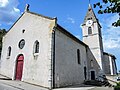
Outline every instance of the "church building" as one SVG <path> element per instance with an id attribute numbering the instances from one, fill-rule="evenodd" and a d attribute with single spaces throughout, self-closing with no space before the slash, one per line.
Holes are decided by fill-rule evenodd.
<path id="1" fill-rule="evenodd" d="M 114 55 L 104 52 L 103 47 L 102 37 L 101 30 L 101 26 L 98 20 L 95 15 L 91 6 L 90 4 L 82 26 L 83 36 L 83 41 L 80 40 L 73 35 L 57 23 L 57 18 L 53 18 L 34 13 L 29 11 L 29 5 L 27 5 L 25 10 L 24 12 L 19 18 L 12 26 L 5 36 L 3 38 L 3 44 L 1 57 L 0 64 L 0 74 L 1 74 L 10 78 L 13 80 L 17 80 L 30 83 L 33 84 L 39 85 L 50 89 L 60 87 L 72 85 L 81 84 L 86 80 L 92 80 L 99 79 L 100 76 L 105 75 L 115 75 L 117 74 L 117 70 L 115 60 L 116 59 Z"/>

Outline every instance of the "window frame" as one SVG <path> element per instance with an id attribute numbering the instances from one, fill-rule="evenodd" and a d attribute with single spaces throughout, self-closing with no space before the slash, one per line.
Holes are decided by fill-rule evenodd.
<path id="1" fill-rule="evenodd" d="M 11 50 L 12 52 L 11 46 L 9 46 L 7 52 L 7 59 L 9 59 L 11 55 Z"/>
<path id="2" fill-rule="evenodd" d="M 22 39 L 20 40 L 18 45 L 19 49 L 23 49 L 25 45 L 25 41 L 26 40 Z"/>
<path id="3" fill-rule="evenodd" d="M 78 64 L 81 64 L 81 58 L 80 53 L 80 49 L 77 49 L 77 60 Z"/>
<path id="4" fill-rule="evenodd" d="M 33 53 L 34 55 L 38 55 L 40 51 L 40 44 L 38 40 L 37 39 L 34 43 Z"/>
<path id="5" fill-rule="evenodd" d="M 92 26 L 88 27 L 88 35 L 92 34 L 92 27 L 90 27 Z"/>
<path id="6" fill-rule="evenodd" d="M 90 66 L 93 67 L 94 67 L 93 60 L 90 61 Z"/>

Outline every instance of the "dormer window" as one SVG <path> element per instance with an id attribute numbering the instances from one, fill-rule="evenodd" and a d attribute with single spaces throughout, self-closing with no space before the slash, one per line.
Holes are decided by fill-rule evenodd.
<path id="1" fill-rule="evenodd" d="M 92 27 L 88 27 L 88 34 L 92 34 Z"/>

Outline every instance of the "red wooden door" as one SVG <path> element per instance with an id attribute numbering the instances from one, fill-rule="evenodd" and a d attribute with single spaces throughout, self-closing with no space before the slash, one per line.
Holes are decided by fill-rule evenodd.
<path id="1" fill-rule="evenodd" d="M 15 80 L 21 80 L 22 78 L 23 67 L 23 63 L 24 57 L 23 55 L 20 55 L 17 60 L 16 69 L 16 73 Z"/>

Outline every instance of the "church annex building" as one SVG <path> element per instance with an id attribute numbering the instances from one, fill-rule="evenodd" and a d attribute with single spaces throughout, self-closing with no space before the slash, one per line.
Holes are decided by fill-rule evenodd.
<path id="1" fill-rule="evenodd" d="M 1 57 L 0 64 L 0 74 L 1 74 L 10 78 L 13 80 L 18 80 L 38 85 L 49 88 L 53 88 L 66 86 L 71 85 L 81 84 L 86 80 L 90 80 L 101 79 L 100 76 L 107 75 L 116 75 L 117 73 L 117 69 L 116 65 L 115 60 L 116 59 L 114 55 L 104 52 L 103 47 L 102 37 L 101 30 L 101 25 L 100 25 L 98 20 L 95 15 L 91 5 L 89 5 L 88 10 L 83 23 L 82 26 L 83 37 L 83 41 L 80 40 L 73 35 L 62 27 L 57 23 L 57 18 L 53 18 L 34 13 L 35 12 L 30 12 L 28 7 L 26 7 L 25 11 L 13 25 L 8 32 L 3 38 L 3 44 Z"/>

